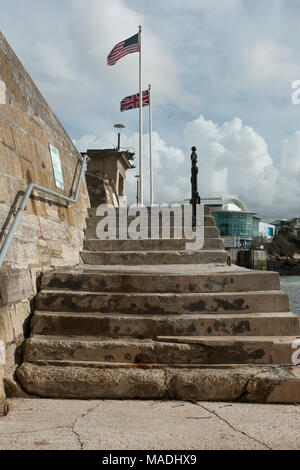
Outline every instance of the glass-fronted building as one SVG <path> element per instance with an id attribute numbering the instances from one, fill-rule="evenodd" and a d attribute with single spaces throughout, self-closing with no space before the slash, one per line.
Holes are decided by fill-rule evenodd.
<path id="1" fill-rule="evenodd" d="M 259 219 L 253 213 L 247 212 L 218 211 L 216 212 L 212 211 L 212 214 L 215 218 L 217 227 L 219 228 L 221 237 L 238 237 L 244 239 L 252 239 L 258 236 L 259 232 Z"/>
<path id="2" fill-rule="evenodd" d="M 261 219 L 254 212 L 250 212 L 244 204 L 237 198 L 233 196 L 226 196 L 228 197 L 219 198 L 215 200 L 203 200 L 204 204 L 210 206 L 212 215 L 215 217 L 216 224 L 220 231 L 220 235 L 224 241 L 225 247 L 230 247 L 249 246 L 252 240 L 259 235 L 259 224 Z"/>

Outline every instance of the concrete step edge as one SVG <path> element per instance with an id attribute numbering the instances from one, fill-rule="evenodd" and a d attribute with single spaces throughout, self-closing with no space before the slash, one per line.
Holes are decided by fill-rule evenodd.
<path id="1" fill-rule="evenodd" d="M 187 367 L 182 366 L 158 366 L 152 365 L 148 367 L 135 365 L 128 367 L 107 365 L 91 364 L 87 368 L 85 363 L 77 366 L 72 363 L 59 363 L 59 365 L 50 365 L 46 362 L 42 365 L 35 365 L 31 363 L 24 363 L 16 372 L 16 376 L 25 390 L 32 395 L 48 398 L 107 399 L 175 399 L 179 400 L 272 403 L 299 403 L 300 387 L 300 368 L 291 366 L 253 365 L 233 365 L 229 364 L 223 367 L 216 364 L 212 365 Z"/>
<path id="2" fill-rule="evenodd" d="M 174 336 L 170 337 L 166 336 L 160 336 L 155 339 L 149 338 L 144 338 L 142 339 L 130 337 L 119 337 L 114 338 L 105 336 L 68 336 L 62 335 L 56 336 L 36 335 L 26 339 L 26 343 L 47 344 L 62 342 L 71 343 L 77 343 L 104 344 L 132 346 L 163 344 L 172 344 L 176 345 L 181 344 L 210 344 L 214 345 L 233 344 L 237 344 L 241 343 L 248 344 L 252 344 L 261 343 L 277 345 L 289 345 L 300 338 L 300 335 L 290 336 L 217 336 Z"/>
<path id="3" fill-rule="evenodd" d="M 117 296 L 138 297 L 148 297 L 152 296 L 159 297 L 169 297 L 170 293 L 141 292 L 135 292 L 137 293 L 129 292 L 102 292 L 73 290 L 53 289 L 44 289 L 38 293 L 36 297 L 42 297 L 46 294 L 72 295 L 89 296 L 87 295 L 94 296 L 104 297 L 111 296 Z M 289 297 L 287 293 L 281 290 L 268 290 L 264 291 L 253 291 L 213 292 L 209 292 L 175 293 L 170 294 L 175 297 L 184 297 L 191 298 L 196 296 L 215 297 L 219 297 L 224 296 L 228 297 L 233 296 L 241 296 L 246 295 L 250 296 L 269 295 Z"/>
<path id="4" fill-rule="evenodd" d="M 98 316 L 99 318 L 126 319 L 135 319 L 142 320 L 143 318 L 157 320 L 170 320 L 174 319 L 179 320 L 210 319 L 208 320 L 220 319 L 220 314 L 178 314 L 162 315 L 140 314 L 141 315 L 133 314 L 112 313 L 94 312 L 85 312 L 41 311 L 38 310 L 34 312 L 34 316 L 66 316 L 75 318 L 79 316 L 86 317 L 90 317 L 94 318 Z M 239 314 L 222 314 L 221 320 L 244 320 L 248 318 L 253 319 L 262 319 L 266 318 L 279 319 L 295 318 L 300 320 L 299 316 L 291 312 L 263 312 L 259 313 Z"/>

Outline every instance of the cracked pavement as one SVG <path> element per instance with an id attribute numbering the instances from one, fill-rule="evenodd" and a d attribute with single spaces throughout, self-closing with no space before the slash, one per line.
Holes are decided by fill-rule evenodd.
<path id="1" fill-rule="evenodd" d="M 7 417 L 0 418 L 0 450 L 136 450 L 140 449 L 151 450 L 191 450 L 252 449 L 264 450 L 273 449 L 300 449 L 300 406 L 288 405 L 266 405 L 235 403 L 213 403 L 174 401 L 108 400 L 94 400 L 88 401 L 72 400 L 34 399 L 9 399 L 10 412 Z"/>

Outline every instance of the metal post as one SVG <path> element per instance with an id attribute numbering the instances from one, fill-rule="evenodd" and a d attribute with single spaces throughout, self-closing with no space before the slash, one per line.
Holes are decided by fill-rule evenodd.
<path id="1" fill-rule="evenodd" d="M 139 205 L 143 206 L 143 112 L 142 79 L 142 28 L 143 27 L 139 26 L 139 172 L 140 176 L 139 193 Z"/>
<path id="2" fill-rule="evenodd" d="M 151 86 L 149 83 L 149 142 L 150 162 L 150 206 L 154 205 L 153 204 L 153 170 L 152 149 L 152 101 L 151 90 Z"/>
<path id="3" fill-rule="evenodd" d="M 193 208 L 192 215 L 192 227 L 196 227 L 197 204 L 201 204 L 201 199 L 198 192 L 198 173 L 196 147 L 192 147 L 192 153 L 191 157 L 192 165 L 191 174 L 192 174 L 191 178 L 192 196 L 190 203 L 192 204 Z"/>
<path id="4" fill-rule="evenodd" d="M 136 194 L 137 207 L 139 204 L 139 175 L 136 175 L 135 177 L 137 180 L 137 196 Z"/>

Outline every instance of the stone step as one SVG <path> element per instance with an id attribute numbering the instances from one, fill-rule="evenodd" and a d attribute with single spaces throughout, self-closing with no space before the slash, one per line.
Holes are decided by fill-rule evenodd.
<path id="1" fill-rule="evenodd" d="M 104 252 L 82 251 L 81 256 L 83 263 L 93 265 L 123 265 L 139 265 L 176 264 L 210 264 L 208 263 L 225 264 L 227 261 L 228 255 L 226 251 L 222 250 L 211 250 L 189 251 L 170 251 L 108 251 Z"/>
<path id="2" fill-rule="evenodd" d="M 100 267 L 100 272 L 96 271 L 86 272 L 51 272 L 43 273 L 41 277 L 40 284 L 41 289 L 61 289 L 65 290 L 98 292 L 169 293 L 195 293 L 240 292 L 244 292 L 251 288 L 251 291 L 257 291 L 280 290 L 280 279 L 278 273 L 246 270 L 241 272 L 208 272 L 201 274 L 194 270 L 193 273 L 181 274 L 175 274 L 171 271 L 166 273 L 161 273 L 159 268 L 156 274 L 134 273 L 108 273 L 102 272 Z"/>
<path id="3" fill-rule="evenodd" d="M 97 212 L 97 208 L 95 206 L 94 208 L 90 208 L 88 209 L 88 213 L 89 217 L 96 217 Z M 211 214 L 211 210 L 209 206 L 204 206 L 204 214 L 210 216 Z M 119 209 L 117 208 L 115 208 L 115 211 L 118 216 L 119 213 Z M 148 206 L 148 211 L 149 213 L 150 209 Z"/>
<path id="4" fill-rule="evenodd" d="M 37 310 L 45 311 L 92 312 L 117 313 L 143 315 L 156 315 L 191 314 L 202 313 L 223 315 L 224 314 L 241 314 L 277 312 L 286 312 L 290 310 L 289 298 L 287 294 L 280 291 L 250 292 L 180 294 L 160 293 L 151 294 L 139 293 L 101 293 L 78 291 L 57 291 L 45 290 L 36 295 L 36 306 Z"/>
<path id="5" fill-rule="evenodd" d="M 175 235 L 172 229 L 170 236 L 162 232 L 164 231 L 160 228 L 157 236 L 152 236 L 150 228 L 148 231 L 148 237 L 143 236 L 143 239 L 177 239 L 182 239 L 189 240 L 191 235 L 185 236 L 184 230 L 180 236 Z M 220 233 L 217 227 L 210 226 L 212 227 L 204 227 L 204 238 L 220 238 Z M 92 226 L 85 229 L 84 233 L 86 239 L 98 239 L 96 231 L 96 226 Z M 123 234 L 123 232 L 120 236 L 117 230 L 117 239 L 123 240 L 130 239 L 130 237 Z"/>
<path id="6" fill-rule="evenodd" d="M 128 217 L 127 220 L 122 218 L 120 220 L 117 216 L 115 217 L 90 217 L 86 218 L 87 227 L 96 227 L 100 221 L 101 221 L 105 218 L 110 224 L 115 221 L 117 227 L 121 226 L 122 227 L 126 226 L 137 218 L 133 217 Z M 161 220 L 157 219 L 152 222 L 149 216 L 148 223 L 148 227 L 174 227 L 183 226 L 184 221 L 183 217 L 172 217 L 169 219 L 165 219 Z M 204 220 L 201 221 L 205 227 L 216 227 L 214 216 L 203 216 Z M 191 218 L 189 226 L 192 227 L 192 220 Z"/>
<path id="7" fill-rule="evenodd" d="M 242 315 L 235 314 L 229 315 L 225 314 L 221 316 L 212 314 L 165 316 L 130 315 L 90 313 L 48 312 L 36 311 L 31 320 L 31 334 L 36 335 L 69 336 L 105 336 L 117 337 L 128 336 L 139 338 L 155 338 L 159 336 L 224 336 L 228 335 L 251 336 L 265 335 L 270 336 L 277 335 L 281 336 L 300 335 L 300 318 L 290 312 L 282 313 L 261 313 Z"/>
<path id="8" fill-rule="evenodd" d="M 248 402 L 263 403 L 299 403 L 300 389 L 300 367 L 282 366 L 245 366 L 173 367 L 156 367 L 143 365 L 127 366 L 115 364 L 91 364 L 84 367 L 79 364 L 70 364 L 57 361 L 54 365 L 25 363 L 17 370 L 16 375 L 22 386 L 29 394 L 45 398 L 94 399 L 168 399 L 202 401 Z"/>
<path id="9" fill-rule="evenodd" d="M 89 251 L 140 251 L 168 251 L 172 250 L 177 251 L 181 251 L 185 250 L 187 240 L 181 239 L 162 239 L 124 240 L 108 240 L 90 239 L 84 241 L 84 250 Z M 209 238 L 203 240 L 203 249 L 214 250 L 224 250 L 224 244 L 223 240 L 217 238 L 207 239 Z"/>
<path id="10" fill-rule="evenodd" d="M 137 364 L 151 364 L 178 365 L 193 364 L 197 365 L 206 364 L 279 364 L 292 365 L 292 356 L 294 352 L 292 346 L 297 337 L 270 337 L 266 336 L 244 337 L 240 336 L 232 337 L 227 336 L 217 337 L 188 337 L 160 337 L 156 340 L 149 339 L 92 337 L 69 337 L 35 336 L 25 341 L 24 358 L 25 362 L 60 360 L 64 361 L 97 362 L 107 362 Z"/>

